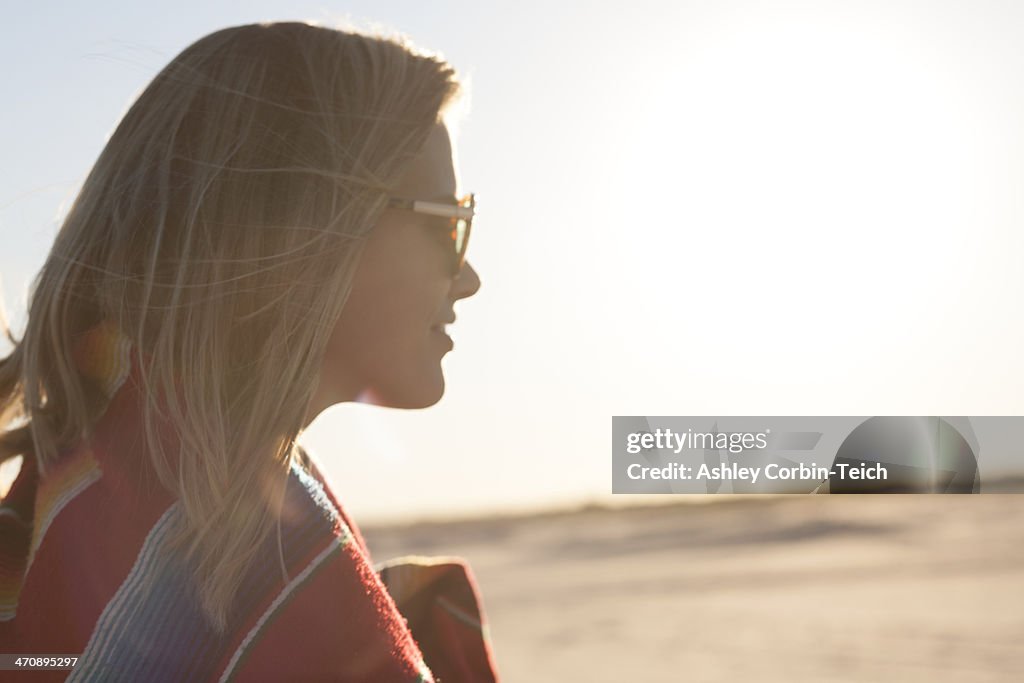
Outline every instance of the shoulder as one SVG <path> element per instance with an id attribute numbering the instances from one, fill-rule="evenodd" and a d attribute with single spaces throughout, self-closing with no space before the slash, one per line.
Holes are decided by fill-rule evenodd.
<path id="1" fill-rule="evenodd" d="M 132 552 L 132 559 L 116 573 L 118 578 L 96 608 L 81 647 L 72 649 L 83 654 L 71 680 L 270 680 L 343 678 L 347 680 L 432 681 L 413 639 L 342 515 L 317 468 L 307 469 L 296 462 L 289 472 L 280 524 L 258 553 L 261 560 L 247 568 L 225 633 L 215 633 L 205 620 L 195 590 L 192 571 L 181 556 L 170 551 L 170 538 L 183 513 L 177 501 L 164 510 Z M 53 603 L 53 612 L 77 609 L 71 595 L 63 608 Z"/>
<path id="2" fill-rule="evenodd" d="M 240 628 L 237 644 L 224 663 L 223 677 L 278 679 L 338 678 L 373 681 L 433 681 L 419 650 L 400 613 L 370 563 L 360 536 L 344 513 L 322 471 L 308 451 L 303 448 L 292 468 L 282 518 L 281 542 L 288 573 L 287 579 L 259 608 L 250 610 L 246 623 Z"/>

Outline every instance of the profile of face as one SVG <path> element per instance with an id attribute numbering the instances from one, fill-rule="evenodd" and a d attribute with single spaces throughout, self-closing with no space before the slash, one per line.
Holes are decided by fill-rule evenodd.
<path id="1" fill-rule="evenodd" d="M 398 408 L 421 408 L 435 404 L 443 395 L 445 384 L 441 364 L 442 357 L 454 347 L 444 328 L 455 321 L 454 302 L 473 295 L 481 286 L 478 275 L 467 260 L 456 277 L 451 274 L 450 252 L 452 248 L 445 219 L 398 209 L 387 209 L 369 233 L 348 300 L 329 339 L 309 417 L 314 417 L 328 406 L 345 401 L 357 401 Z M 412 199 L 452 202 L 459 196 L 452 146 L 447 127 L 438 123 L 430 133 L 422 150 L 407 168 L 392 195 Z"/>

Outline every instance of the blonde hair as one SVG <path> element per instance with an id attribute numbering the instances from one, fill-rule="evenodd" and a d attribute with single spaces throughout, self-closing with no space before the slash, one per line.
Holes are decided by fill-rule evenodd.
<path id="1" fill-rule="evenodd" d="M 453 69 L 439 58 L 417 51 L 406 41 L 288 21 L 224 28 L 197 41 L 172 60 L 138 96 L 106 144 L 66 217 L 31 292 L 26 330 L 18 343 L 1 316 L 0 325 L 15 348 L 0 364 L 0 461 L 19 454 L 34 458 L 41 475 L 55 463 L 62 448 L 92 436 L 94 423 L 106 407 L 97 388 L 75 371 L 71 346 L 78 334 L 102 321 L 112 321 L 132 343 L 133 362 L 141 365 L 147 452 L 163 486 L 180 499 L 183 518 L 174 542 L 193 563 L 201 607 L 215 629 L 222 632 L 236 591 L 259 546 L 277 526 L 284 488 L 319 372 L 327 340 L 347 298 L 364 239 L 384 207 L 386 195 L 460 90 Z M 180 440 L 177 471 L 171 467 L 157 435 L 166 419 Z"/>

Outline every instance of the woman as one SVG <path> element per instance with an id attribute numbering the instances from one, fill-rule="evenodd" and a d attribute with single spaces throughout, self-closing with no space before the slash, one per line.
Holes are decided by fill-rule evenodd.
<path id="1" fill-rule="evenodd" d="M 459 561 L 400 563 L 373 570 L 365 544 L 297 437 L 322 410 L 341 401 L 363 401 L 405 409 L 430 406 L 444 393 L 441 357 L 453 347 L 443 327 L 454 321 L 454 303 L 476 292 L 480 279 L 464 259 L 474 201 L 459 197 L 445 114 L 460 89 L 450 66 L 396 41 L 297 23 L 273 23 L 227 28 L 200 39 L 177 56 L 138 97 L 104 148 L 65 221 L 32 292 L 25 336 L 0 366 L 0 455 L 25 457 L 0 516 L 0 649 L 11 654 L 81 653 L 70 680 L 283 680 L 450 681 L 496 679 L 473 579 Z"/>

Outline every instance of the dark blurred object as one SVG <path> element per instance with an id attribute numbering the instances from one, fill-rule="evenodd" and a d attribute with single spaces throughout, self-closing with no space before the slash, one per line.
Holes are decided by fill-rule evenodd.
<path id="1" fill-rule="evenodd" d="M 963 436 L 947 422 L 937 417 L 872 417 L 853 430 L 840 447 L 833 462 L 829 484 L 829 493 L 978 493 L 980 488 L 975 454 Z M 879 463 L 888 474 L 884 479 L 850 478 L 850 469 L 875 468 Z M 844 464 L 850 467 L 836 467 Z"/>

